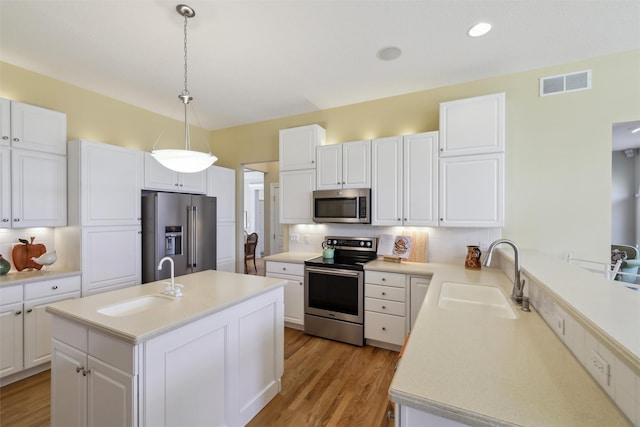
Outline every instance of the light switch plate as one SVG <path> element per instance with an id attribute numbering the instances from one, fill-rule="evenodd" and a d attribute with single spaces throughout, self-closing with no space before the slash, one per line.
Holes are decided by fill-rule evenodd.
<path id="1" fill-rule="evenodd" d="M 561 315 L 556 312 L 554 312 L 552 316 L 552 325 L 557 334 L 561 337 L 563 337 L 565 332 L 565 323 L 564 319 Z"/>

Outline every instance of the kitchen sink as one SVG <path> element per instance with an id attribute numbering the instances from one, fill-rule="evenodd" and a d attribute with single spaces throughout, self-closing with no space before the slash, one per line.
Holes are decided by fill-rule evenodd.
<path id="1" fill-rule="evenodd" d="M 510 319 L 516 319 L 517 317 L 504 293 L 497 287 L 493 286 L 454 282 L 443 282 L 442 285 L 438 305 L 441 309 L 462 311 L 495 317 Z"/>
<path id="2" fill-rule="evenodd" d="M 139 297 L 103 307 L 97 310 L 98 313 L 113 317 L 119 317 L 126 316 L 144 311 L 148 309 L 166 304 L 173 301 L 173 298 L 161 295 L 148 295 Z"/>

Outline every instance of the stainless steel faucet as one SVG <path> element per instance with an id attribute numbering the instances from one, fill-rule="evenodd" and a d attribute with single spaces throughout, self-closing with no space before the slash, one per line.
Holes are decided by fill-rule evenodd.
<path id="1" fill-rule="evenodd" d="M 167 295 L 178 297 L 182 295 L 181 285 L 176 285 L 175 283 L 174 266 L 174 262 L 172 258 L 166 256 L 160 260 L 159 264 L 157 268 L 158 270 L 162 270 L 162 266 L 165 261 L 169 261 L 170 265 L 170 283 L 168 283 L 163 293 Z"/>
<path id="2" fill-rule="evenodd" d="M 484 261 L 483 265 L 489 267 L 491 263 L 494 249 L 500 244 L 504 243 L 510 245 L 514 251 L 514 283 L 511 298 L 517 305 L 523 305 L 525 298 L 528 307 L 528 298 L 524 297 L 523 291 L 525 283 L 524 279 L 520 280 L 520 272 L 519 249 L 515 242 L 507 239 L 498 239 L 491 243 L 487 252 L 487 255 Z"/>

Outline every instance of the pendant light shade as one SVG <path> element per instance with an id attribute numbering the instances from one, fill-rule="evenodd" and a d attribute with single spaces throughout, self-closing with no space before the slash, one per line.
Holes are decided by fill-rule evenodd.
<path id="1" fill-rule="evenodd" d="M 201 172 L 211 166 L 218 158 L 212 154 L 195 151 L 190 150 L 190 138 L 188 118 L 188 105 L 193 99 L 188 90 L 187 57 L 187 19 L 195 16 L 195 12 L 191 7 L 181 4 L 176 6 L 176 10 L 180 15 L 184 17 L 184 89 L 178 97 L 182 102 L 184 106 L 185 149 L 164 149 L 158 150 L 152 149 L 151 154 L 157 161 L 165 167 L 176 172 L 187 173 Z"/>

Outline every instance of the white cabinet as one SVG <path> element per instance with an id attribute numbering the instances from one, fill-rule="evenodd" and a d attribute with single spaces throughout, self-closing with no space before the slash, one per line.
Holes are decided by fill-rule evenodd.
<path id="1" fill-rule="evenodd" d="M 505 147 L 505 92 L 488 95 L 440 103 L 440 157 L 481 154 L 486 153 L 503 152 Z"/>
<path id="2" fill-rule="evenodd" d="M 448 157 L 440 159 L 440 180 L 439 203 L 440 219 L 438 225 L 448 227 L 504 227 L 504 153 L 498 153 L 490 154 L 470 156 Z"/>
<path id="3" fill-rule="evenodd" d="M 236 187 L 235 174 L 235 170 L 221 167 L 214 165 L 207 169 L 207 196 L 216 197 L 217 215 L 217 232 L 216 269 L 223 271 L 236 272 L 236 249 L 235 194 Z"/>
<path id="4" fill-rule="evenodd" d="M 13 374 L 22 370 L 23 366 L 23 289 L 22 285 L 1 287 L 0 288 L 0 378 Z"/>
<path id="5" fill-rule="evenodd" d="M 410 330 L 413 330 L 416 318 L 427 294 L 430 283 L 430 277 L 412 277 L 410 279 Z"/>
<path id="6" fill-rule="evenodd" d="M 69 224 L 85 226 L 130 225 L 141 224 L 141 194 L 143 174 L 143 152 L 103 143 L 85 140 L 74 140 L 69 143 L 68 161 L 69 169 Z"/>
<path id="7" fill-rule="evenodd" d="M 317 190 L 352 188 L 371 188 L 371 141 L 356 141 L 347 143 L 317 146 Z"/>
<path id="8" fill-rule="evenodd" d="M 206 194 L 207 175 L 206 171 L 191 173 L 179 173 L 171 170 L 163 166 L 152 157 L 150 153 L 144 152 L 144 189 L 152 190 L 178 192 L 197 194 Z"/>
<path id="9" fill-rule="evenodd" d="M 13 149 L 11 153 L 11 170 L 12 228 L 67 226 L 67 165 L 65 156 L 34 151 Z"/>
<path id="10" fill-rule="evenodd" d="M 311 169 L 315 169 L 316 153 L 316 147 L 325 143 L 326 132 L 325 129 L 316 124 L 280 130 L 279 135 L 279 162 L 281 171 L 288 170 Z"/>
<path id="11" fill-rule="evenodd" d="M 278 278 L 287 280 L 287 284 L 284 288 L 284 319 L 287 324 L 294 327 L 304 325 L 304 266 L 301 264 L 266 261 L 266 277 Z"/>
<path id="12" fill-rule="evenodd" d="M 312 193 L 315 189 L 316 173 L 315 169 L 306 169 L 304 170 L 280 171 L 280 222 L 283 224 L 309 224 L 313 223 L 313 204 Z"/>
<path id="13" fill-rule="evenodd" d="M 111 425 L 128 426 L 138 425 L 137 414 L 134 408 L 137 389 L 136 352 L 132 346 L 55 317 L 54 322 L 54 338 L 52 342 L 52 399 L 51 426 Z"/>
<path id="14" fill-rule="evenodd" d="M 11 228 L 11 219 L 12 215 L 11 210 L 11 171 L 10 167 L 11 163 L 11 156 L 10 149 L 4 147 L 0 147 L 0 228 Z"/>
<path id="15" fill-rule="evenodd" d="M 67 120 L 65 114 L 40 107 L 0 98 L 0 121 L 1 145 L 8 146 L 15 148 L 62 155 L 66 155 L 67 131 Z"/>
<path id="16" fill-rule="evenodd" d="M 438 224 L 437 207 L 438 196 L 437 191 L 438 186 L 437 161 L 438 131 L 417 134 L 376 139 L 372 141 L 372 225 L 385 226 L 434 226 Z"/>
<path id="17" fill-rule="evenodd" d="M 81 232 L 82 244 L 81 260 L 82 272 L 82 296 L 109 291 L 141 283 L 141 228 L 138 224 L 130 226 L 98 227 L 83 227 Z"/>
<path id="18" fill-rule="evenodd" d="M 49 361 L 51 353 L 51 315 L 46 312 L 47 305 L 57 301 L 80 297 L 81 282 L 80 275 L 58 279 L 28 283 L 24 285 L 24 368 L 27 369 Z"/>
<path id="19" fill-rule="evenodd" d="M 406 278 L 404 274 L 393 273 L 365 270 L 365 315 L 364 334 L 366 339 L 401 347 L 407 334 L 406 321 L 406 304 L 407 300 L 406 283 Z"/>

